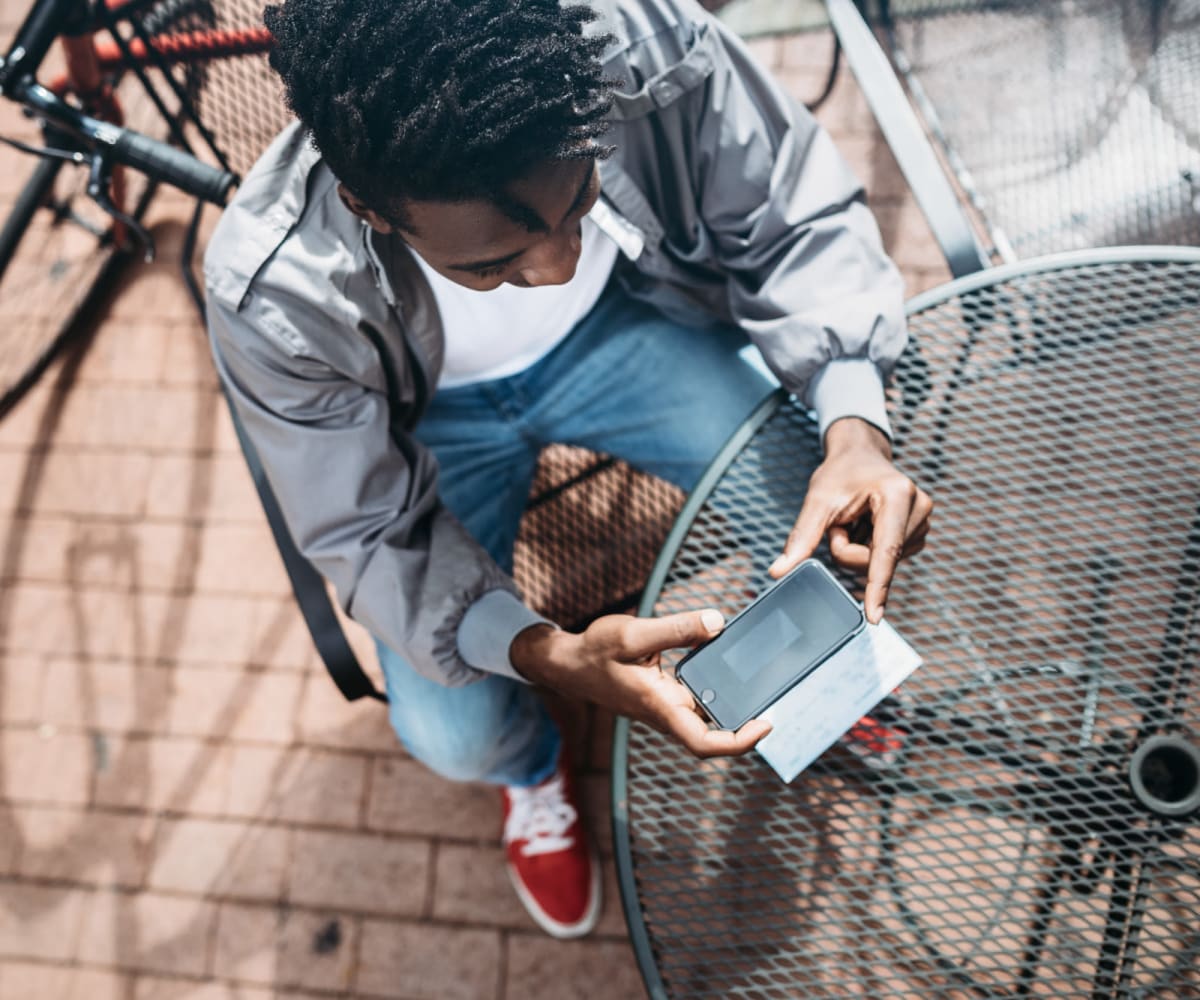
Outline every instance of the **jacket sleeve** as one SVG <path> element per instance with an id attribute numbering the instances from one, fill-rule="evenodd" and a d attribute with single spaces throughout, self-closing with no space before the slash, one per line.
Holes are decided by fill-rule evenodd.
<path id="1" fill-rule="evenodd" d="M 756 64 L 739 40 L 718 23 L 710 21 L 712 68 L 695 114 L 695 181 L 701 215 L 721 264 L 729 276 L 728 307 L 735 321 L 747 332 L 783 385 L 818 411 L 822 432 L 840 416 L 861 416 L 888 432 L 881 386 L 907 344 L 902 277 L 884 252 L 877 224 L 864 202 L 864 192 L 827 133 Z"/>
<path id="2" fill-rule="evenodd" d="M 210 297 L 209 330 L 218 372 L 262 463 L 297 547 L 333 585 L 345 610 L 425 676 L 453 687 L 478 679 L 486 671 L 516 676 L 506 654 L 513 635 L 541 619 L 519 601 L 514 584 L 437 498 L 437 464 L 432 454 L 410 436 L 391 436 L 387 394 L 364 386 L 297 349 L 309 337 L 330 332 L 336 324 L 313 315 L 311 304 L 274 302 L 268 320 L 251 308 L 241 313 Z"/>

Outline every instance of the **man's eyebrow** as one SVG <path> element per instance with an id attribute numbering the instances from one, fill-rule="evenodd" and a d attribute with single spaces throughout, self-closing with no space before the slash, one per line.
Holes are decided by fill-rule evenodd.
<path id="1" fill-rule="evenodd" d="M 544 221 L 531 209 L 522 203 L 501 195 L 496 199 L 496 203 L 505 213 L 532 232 L 547 232 L 549 228 Z M 472 272 L 484 270 L 510 263 L 526 251 L 522 250 L 506 256 L 489 260 L 447 265 L 448 269 L 457 271 Z M 595 162 L 593 161 L 563 218 L 563 222 L 576 212 L 587 196 L 595 170 Z"/>
<path id="2" fill-rule="evenodd" d="M 522 255 L 526 250 L 521 250 L 506 256 L 489 260 L 458 264 L 446 265 L 447 269 L 468 272 L 474 272 L 500 266 L 509 263 Z"/>

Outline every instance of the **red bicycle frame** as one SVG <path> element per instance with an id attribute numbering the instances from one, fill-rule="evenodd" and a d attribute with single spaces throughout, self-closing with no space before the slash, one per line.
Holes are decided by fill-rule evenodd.
<path id="1" fill-rule="evenodd" d="M 95 30 L 75 36 L 59 36 L 65 58 L 65 71 L 49 81 L 46 87 L 58 95 L 72 94 L 97 118 L 119 125 L 124 125 L 124 114 L 107 78 L 114 72 L 132 65 L 149 68 L 202 62 L 217 59 L 266 53 L 272 45 L 271 34 L 265 26 L 246 29 L 210 29 L 151 36 L 149 46 L 139 37 L 125 41 L 125 52 L 114 40 L 98 38 Z M 110 194 L 113 204 L 123 210 L 125 191 L 124 168 L 118 164 L 113 167 Z M 117 0 L 105 6 L 110 13 L 117 13 L 134 0 Z M 115 234 L 119 242 L 124 240 L 123 228 L 118 222 Z"/>

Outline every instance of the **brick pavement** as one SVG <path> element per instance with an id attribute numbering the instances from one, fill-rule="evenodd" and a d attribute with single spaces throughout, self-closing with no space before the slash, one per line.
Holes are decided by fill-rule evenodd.
<path id="1" fill-rule="evenodd" d="M 445 1000 L 628 999 L 644 995 L 624 930 L 611 862 L 607 799 L 611 719 L 576 710 L 575 738 L 594 827 L 606 858 L 608 900 L 598 932 L 584 942 L 556 943 L 538 933 L 507 886 L 498 845 L 499 805 L 491 789 L 442 783 L 408 759 L 394 742 L 378 705 L 346 705 L 321 672 L 303 629 L 220 402 L 201 330 L 174 269 L 185 205 L 163 196 L 149 216 L 160 247 L 159 262 L 132 270 L 102 310 L 91 342 L 62 360 L 0 428 L 0 996 L 7 1000 L 246 1000 L 352 997 Z M 866 183 L 888 247 L 913 293 L 946 279 L 941 259 L 852 81 L 845 74 L 820 116 Z M 827 33 L 755 41 L 755 51 L 801 99 L 818 92 L 830 53 Z M 0 152 L 0 177 L 12 177 L 16 156 Z"/>

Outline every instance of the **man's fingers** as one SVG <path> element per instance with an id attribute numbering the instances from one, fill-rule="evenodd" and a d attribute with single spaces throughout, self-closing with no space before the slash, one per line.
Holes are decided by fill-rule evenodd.
<path id="1" fill-rule="evenodd" d="M 906 540 L 911 543 L 919 534 L 922 538 L 928 532 L 930 519 L 934 505 L 932 499 L 923 491 L 918 489 L 916 497 L 913 503 L 906 527 Z"/>
<path id="2" fill-rule="evenodd" d="M 845 568 L 861 572 L 866 570 L 869 564 L 870 554 L 870 546 L 856 543 L 852 541 L 847 527 L 842 525 L 835 525 L 829 529 L 829 543 L 831 555 L 835 561 Z"/>
<path id="3" fill-rule="evenodd" d="M 793 528 L 785 544 L 783 553 L 773 562 L 768 571 L 773 578 L 780 578 L 813 553 L 819 544 L 831 518 L 831 514 L 826 504 L 819 500 L 810 489 Z"/>
<path id="4" fill-rule="evenodd" d="M 706 722 L 692 710 L 683 706 L 674 706 L 666 721 L 672 734 L 694 755 L 701 758 L 720 756 L 734 756 L 746 753 L 771 731 L 770 723 L 762 719 L 751 720 L 735 732 L 709 728 Z"/>
<path id="5" fill-rule="evenodd" d="M 889 488 L 873 506 L 872 517 L 874 524 L 864 606 L 867 620 L 876 625 L 882 618 L 888 590 L 898 562 L 903 555 L 909 518 L 916 499 L 916 488 L 906 480 L 902 484 Z"/>
<path id="6" fill-rule="evenodd" d="M 698 611 L 683 612 L 654 618 L 637 618 L 630 616 L 615 625 L 619 630 L 616 641 L 618 647 L 615 658 L 627 662 L 643 660 L 671 648 L 695 646 L 712 638 L 720 632 L 724 625 L 724 617 L 720 611 L 709 608 Z"/>

